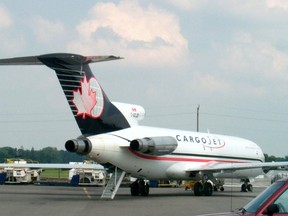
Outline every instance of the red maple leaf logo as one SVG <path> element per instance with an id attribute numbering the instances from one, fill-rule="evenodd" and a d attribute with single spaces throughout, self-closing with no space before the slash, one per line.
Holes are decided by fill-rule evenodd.
<path id="1" fill-rule="evenodd" d="M 92 113 L 91 113 L 97 102 L 96 97 L 96 92 L 91 89 L 90 84 L 90 79 L 88 83 L 87 80 L 86 75 L 84 75 L 84 79 L 82 80 L 81 81 L 81 87 L 75 91 L 74 89 L 73 92 L 73 100 L 72 100 L 77 109 L 77 116 L 82 115 L 83 119 L 85 119 L 86 115 L 92 116 Z"/>

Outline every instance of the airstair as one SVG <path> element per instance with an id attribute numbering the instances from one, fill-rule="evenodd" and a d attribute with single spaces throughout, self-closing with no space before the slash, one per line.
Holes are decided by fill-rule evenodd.
<path id="1" fill-rule="evenodd" d="M 102 194 L 101 199 L 105 199 L 107 200 L 112 199 L 110 200 L 114 199 L 115 196 L 125 175 L 126 172 L 116 167 L 115 166 L 115 170 L 107 184 Z"/>

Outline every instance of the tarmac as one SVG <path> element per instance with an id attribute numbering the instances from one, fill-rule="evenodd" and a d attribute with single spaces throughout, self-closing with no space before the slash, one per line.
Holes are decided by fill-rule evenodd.
<path id="1" fill-rule="evenodd" d="M 184 215 L 196 215 L 212 213 L 227 212 L 234 210 L 243 206 L 251 200 L 265 188 L 265 186 L 254 187 L 253 192 L 240 192 L 240 188 L 232 185 L 225 187 L 225 192 L 217 191 L 210 197 L 203 196 L 199 197 L 194 196 L 193 191 L 189 190 L 185 191 L 184 188 L 150 188 L 150 195 L 146 197 L 139 196 L 137 197 L 131 197 L 129 188 L 120 188 L 114 200 L 100 200 L 103 189 L 102 187 L 85 187 L 79 186 L 75 187 L 67 186 L 53 186 L 31 185 L 0 185 L 0 203 L 1 215 L 6 216 L 14 215 L 25 216 L 80 216 L 84 215 L 111 216 L 119 215 L 132 216 L 153 215 L 158 216 L 163 215 L 167 216 Z"/>

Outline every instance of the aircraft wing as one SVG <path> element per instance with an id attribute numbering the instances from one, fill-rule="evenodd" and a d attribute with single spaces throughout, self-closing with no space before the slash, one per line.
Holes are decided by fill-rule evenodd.
<path id="1" fill-rule="evenodd" d="M 265 171 L 274 170 L 287 170 L 288 168 L 288 162 L 268 162 L 260 163 L 262 162 L 252 163 L 228 163 L 214 162 L 210 162 L 203 165 L 197 167 L 193 166 L 194 167 L 187 167 L 186 165 L 186 170 L 187 172 L 194 171 L 198 171 L 214 173 L 219 172 L 231 171 L 242 170 L 248 169 L 261 168 Z"/>
<path id="2" fill-rule="evenodd" d="M 104 168 L 102 165 L 98 164 L 64 164 L 58 163 L 60 164 L 52 163 L 34 163 L 36 164 L 30 163 L 25 164 L 5 163 L 0 163 L 0 167 L 3 168 L 11 167 L 16 168 L 44 168 L 65 169 L 74 169 L 72 168 L 79 169 L 99 169 L 104 170 Z"/>

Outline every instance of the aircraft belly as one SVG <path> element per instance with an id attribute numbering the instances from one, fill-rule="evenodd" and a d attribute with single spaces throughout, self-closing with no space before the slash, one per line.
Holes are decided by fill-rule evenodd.
<path id="1" fill-rule="evenodd" d="M 166 171 L 171 164 L 172 163 L 161 161 L 156 161 L 152 160 L 144 159 L 146 161 L 142 161 L 144 160 L 136 157 L 128 150 L 122 152 L 123 155 L 120 157 L 125 158 L 125 160 L 121 162 L 117 161 L 118 165 L 121 169 L 124 169 L 134 177 L 140 178 L 151 179 L 167 179 Z"/>

